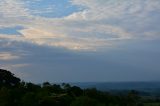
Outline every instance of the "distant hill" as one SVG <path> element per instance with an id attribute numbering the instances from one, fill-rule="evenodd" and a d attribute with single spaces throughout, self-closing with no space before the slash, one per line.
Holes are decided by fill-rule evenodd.
<path id="1" fill-rule="evenodd" d="M 83 83 L 72 83 L 70 84 L 78 86 L 82 88 L 97 88 L 98 90 L 105 91 L 116 91 L 120 90 L 118 91 L 127 90 L 135 90 L 143 92 L 156 93 L 160 91 L 160 82 L 87 82 Z"/>

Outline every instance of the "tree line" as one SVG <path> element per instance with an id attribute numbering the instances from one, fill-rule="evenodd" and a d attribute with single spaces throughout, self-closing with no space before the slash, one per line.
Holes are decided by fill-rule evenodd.
<path id="1" fill-rule="evenodd" d="M 0 106 L 143 106 L 143 104 L 141 101 L 141 97 L 139 96 L 137 91 L 131 91 L 126 94 L 122 95 L 123 94 L 113 94 L 109 92 L 105 92 L 99 91 L 95 88 L 81 89 L 82 88 L 76 86 L 72 86 L 66 83 L 58 84 L 52 84 L 48 82 L 44 82 L 43 84 L 33 84 L 35 83 L 21 81 L 21 79 L 16 77 L 14 74 L 9 71 L 1 69 L 0 70 Z"/>

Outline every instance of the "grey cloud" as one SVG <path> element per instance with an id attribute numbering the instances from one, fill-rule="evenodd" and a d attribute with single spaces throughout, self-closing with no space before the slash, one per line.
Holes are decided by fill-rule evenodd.
<path id="1" fill-rule="evenodd" d="M 72 4 L 85 7 L 83 11 L 74 13 L 63 18 L 47 18 L 35 16 L 30 14 L 30 10 L 26 8 L 24 2 L 20 0 L 0 0 L 0 28 L 20 26 L 25 28 L 17 30 L 22 36 L 0 34 L 0 51 L 1 55 L 7 54 L 13 59 L 7 60 L 1 59 L 0 66 L 9 67 L 23 79 L 30 81 L 40 82 L 45 80 L 52 81 L 66 81 L 70 82 L 83 81 L 121 81 L 125 80 L 129 81 L 146 80 L 159 80 L 160 59 L 159 56 L 160 52 L 159 43 L 159 17 L 160 19 L 159 10 L 159 0 L 106 0 L 82 0 L 72 0 Z M 13 5 L 17 6 L 15 9 Z"/>

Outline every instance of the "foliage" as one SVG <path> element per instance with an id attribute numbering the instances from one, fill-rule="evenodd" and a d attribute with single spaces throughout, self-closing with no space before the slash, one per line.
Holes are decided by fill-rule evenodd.
<path id="1" fill-rule="evenodd" d="M 14 86 L 18 84 L 19 84 L 20 80 L 20 79 L 14 76 L 15 75 L 10 72 L 6 70 L 0 69 L 0 86 Z"/>
<path id="2" fill-rule="evenodd" d="M 0 106 L 150 106 L 152 104 L 148 104 L 143 101 L 145 103 L 143 104 L 141 99 L 137 92 L 135 91 L 131 91 L 126 95 L 112 94 L 108 92 L 103 92 L 98 90 L 94 88 L 90 89 L 81 89 L 80 87 L 74 86 L 64 83 L 61 85 L 56 84 L 52 84 L 48 82 L 45 82 L 41 85 L 25 82 L 21 82 L 19 78 L 15 77 L 12 73 L 6 70 L 0 70 Z"/>

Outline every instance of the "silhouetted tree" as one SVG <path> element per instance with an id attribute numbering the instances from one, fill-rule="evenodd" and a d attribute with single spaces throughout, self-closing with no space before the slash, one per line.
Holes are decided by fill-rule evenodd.
<path id="1" fill-rule="evenodd" d="M 15 75 L 10 72 L 6 70 L 0 69 L 0 86 L 15 86 L 20 83 L 20 79 L 14 76 Z"/>

